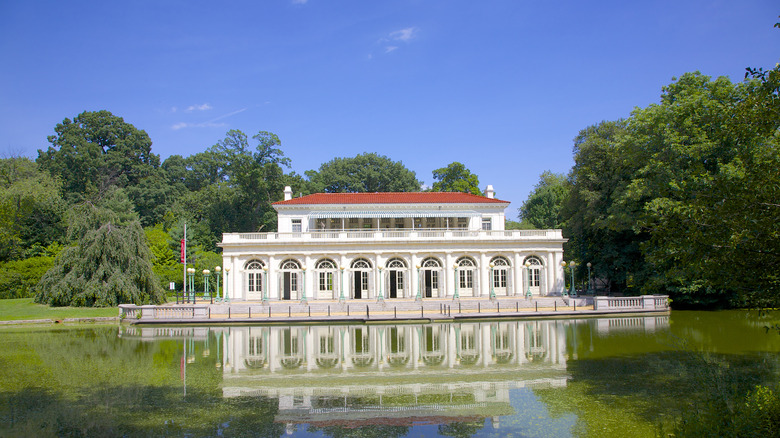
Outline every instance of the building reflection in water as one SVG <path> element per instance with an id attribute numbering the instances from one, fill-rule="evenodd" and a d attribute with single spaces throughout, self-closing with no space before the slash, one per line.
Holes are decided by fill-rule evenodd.
<path id="1" fill-rule="evenodd" d="M 223 397 L 262 396 L 277 399 L 280 407 L 275 421 L 286 423 L 289 431 L 304 423 L 316 426 L 342 425 L 352 427 L 375 424 L 388 425 L 434 424 L 491 419 L 493 427 L 499 427 L 498 416 L 514 414 L 508 393 L 516 388 L 565 386 L 569 377 L 566 371 L 567 360 L 576 356 L 572 350 L 588 339 L 577 339 L 578 323 L 589 327 L 590 337 L 626 332 L 652 333 L 669 327 L 668 316 L 588 319 L 584 320 L 537 320 L 463 323 L 458 322 L 390 325 L 254 326 L 179 328 L 127 328 L 123 336 L 170 337 L 173 330 L 190 331 L 190 340 L 216 341 L 218 366 L 223 376 Z"/>

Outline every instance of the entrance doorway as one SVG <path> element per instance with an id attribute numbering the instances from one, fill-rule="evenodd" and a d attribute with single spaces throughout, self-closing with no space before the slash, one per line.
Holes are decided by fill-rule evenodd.
<path id="1" fill-rule="evenodd" d="M 393 258 L 388 261 L 386 265 L 389 283 L 388 288 L 388 298 L 404 298 L 404 272 L 406 269 L 406 263 L 400 258 Z"/>

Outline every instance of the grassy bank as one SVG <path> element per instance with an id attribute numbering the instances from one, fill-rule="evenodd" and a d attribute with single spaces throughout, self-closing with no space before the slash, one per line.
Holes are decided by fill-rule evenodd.
<path id="1" fill-rule="evenodd" d="M 69 318 L 118 317 L 118 307 L 102 308 L 53 307 L 34 303 L 32 298 L 21 298 L 19 299 L 4 299 L 0 300 L 0 321 L 49 319 L 54 320 L 61 320 Z"/>

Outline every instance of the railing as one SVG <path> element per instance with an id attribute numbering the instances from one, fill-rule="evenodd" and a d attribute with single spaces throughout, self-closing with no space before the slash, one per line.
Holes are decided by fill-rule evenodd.
<path id="1" fill-rule="evenodd" d="M 223 233 L 223 243 L 236 243 L 250 241 L 286 241 L 319 240 L 405 240 L 413 239 L 428 240 L 438 239 L 442 240 L 456 238 L 460 239 L 489 240 L 502 240 L 506 239 L 527 240 L 563 240 L 561 230 L 473 230 L 451 229 L 361 229 L 359 230 L 325 230 L 306 232 L 284 233 Z"/>
<path id="2" fill-rule="evenodd" d="M 612 297 L 600 296 L 594 297 L 594 310 L 655 310 L 664 311 L 669 310 L 668 301 L 668 296 L 643 295 L 636 297 Z"/>
<path id="3" fill-rule="evenodd" d="M 119 305 L 119 319 L 155 320 L 164 319 L 189 319 L 206 317 L 209 311 L 208 304 L 183 306 L 179 305 L 175 306 L 158 306 L 150 305 L 138 306 L 130 304 Z"/>

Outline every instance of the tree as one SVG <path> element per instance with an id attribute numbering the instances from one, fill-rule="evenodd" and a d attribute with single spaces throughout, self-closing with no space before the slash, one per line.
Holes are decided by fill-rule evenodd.
<path id="1" fill-rule="evenodd" d="M 575 141 L 575 165 L 569 177 L 572 186 L 564 211 L 570 236 L 569 248 L 583 262 L 591 261 L 597 277 L 608 279 L 614 285 L 647 293 L 668 293 L 678 306 L 774 306 L 780 299 L 780 209 L 777 202 L 780 197 L 780 155 L 778 151 L 778 130 L 780 123 L 774 116 L 778 106 L 777 86 L 755 79 L 736 84 L 723 77 L 713 79 L 695 72 L 685 74 L 664 88 L 660 103 L 636 109 L 627 121 L 605 122 L 582 131 Z"/>
<path id="2" fill-rule="evenodd" d="M 541 174 L 540 179 L 530 194 L 528 198 L 518 210 L 521 222 L 527 223 L 538 229 L 558 229 L 563 228 L 563 218 L 561 212 L 568 190 L 566 179 L 563 174 L 556 174 L 549 171 L 546 171 Z"/>
<path id="3" fill-rule="evenodd" d="M 684 75 L 665 89 L 661 104 L 635 113 L 637 138 L 634 156 L 645 164 L 630 187 L 629 195 L 636 199 L 645 199 L 645 220 L 640 224 L 650 230 L 651 240 L 644 246 L 647 258 L 661 274 L 657 287 L 669 290 L 678 300 L 693 304 L 775 306 L 779 300 L 780 239 L 780 179 L 777 129 L 780 125 L 770 109 L 777 105 L 776 95 L 764 93 L 761 85 L 752 81 L 734 85 L 726 78 L 711 79 L 697 73 Z M 735 274 L 724 275 L 724 268 Z"/>
<path id="4" fill-rule="evenodd" d="M 44 247 L 63 238 L 65 229 L 62 220 L 66 205 L 59 194 L 60 186 L 48 173 L 40 171 L 35 163 L 26 158 L 17 157 L 0 160 L 0 262 L 26 257 L 27 251 L 34 247 Z"/>
<path id="5" fill-rule="evenodd" d="M 570 239 L 567 250 L 581 261 L 580 266 L 591 261 L 594 276 L 604 280 L 611 290 L 624 290 L 633 283 L 635 276 L 642 273 L 644 268 L 643 259 L 639 245 L 648 238 L 646 234 L 638 234 L 634 228 L 638 212 L 637 207 L 622 206 L 620 199 L 636 170 L 636 163 L 627 160 L 623 138 L 627 133 L 627 121 L 605 121 L 582 130 L 574 140 L 574 165 L 569 176 L 571 187 L 563 206 L 562 215 L 566 226 L 564 230 Z"/>
<path id="6" fill-rule="evenodd" d="M 69 215 L 68 238 L 75 244 L 64 249 L 57 258 L 54 265 L 41 279 L 37 286 L 36 302 L 59 306 L 115 306 L 122 303 L 147 304 L 158 304 L 164 301 L 164 294 L 157 277 L 152 270 L 152 256 L 138 220 L 123 224 L 114 213 L 107 209 L 84 203 L 73 208 Z"/>
<path id="7" fill-rule="evenodd" d="M 433 171 L 433 177 L 435 181 L 432 187 L 433 191 L 448 192 L 457 192 L 470 193 L 476 195 L 482 196 L 483 194 L 479 187 L 479 180 L 476 174 L 472 174 L 462 163 L 454 162 L 449 164 L 446 168 L 437 169 Z"/>
<path id="8" fill-rule="evenodd" d="M 313 185 L 314 191 L 331 193 L 348 192 L 411 192 L 420 190 L 421 183 L 416 178 L 415 173 L 406 168 L 402 162 L 394 162 L 387 157 L 372 153 L 364 153 L 352 158 L 336 158 L 320 166 L 319 171 L 310 170 L 305 173 Z"/>
<path id="9" fill-rule="evenodd" d="M 139 130 L 129 123 L 105 110 L 93 112 L 83 112 L 72 120 L 66 119 L 55 127 L 55 135 L 49 136 L 48 140 L 52 145 L 46 151 L 38 150 L 37 163 L 54 177 L 61 179 L 63 196 L 71 203 L 87 199 L 96 200 L 112 185 L 123 187 L 137 184 L 139 180 L 150 174 L 153 169 L 159 166 L 159 157 L 151 152 L 151 140 L 145 131 Z"/>

